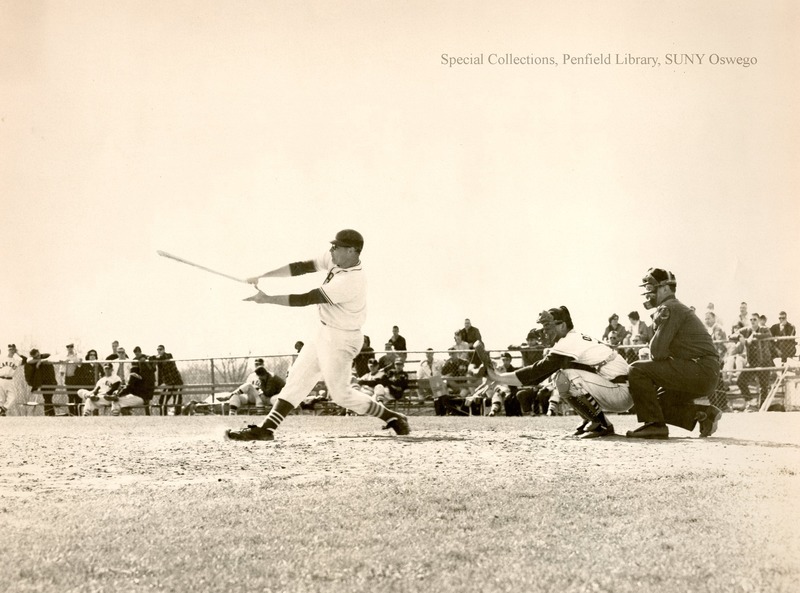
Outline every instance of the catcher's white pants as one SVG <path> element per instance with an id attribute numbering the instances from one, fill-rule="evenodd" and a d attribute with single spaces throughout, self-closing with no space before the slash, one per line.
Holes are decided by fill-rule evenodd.
<path id="1" fill-rule="evenodd" d="M 316 336 L 303 346 L 292 366 L 285 386 L 277 397 L 287 401 L 296 407 L 305 399 L 320 379 L 324 381 L 332 401 L 359 414 L 365 414 L 373 401 L 368 395 L 351 386 L 351 369 L 353 360 L 363 346 L 363 336 L 360 330 L 351 331 L 339 330 L 321 324 Z"/>
<path id="2" fill-rule="evenodd" d="M 570 383 L 569 394 L 576 395 L 588 393 L 598 402 L 603 411 L 614 412 L 625 412 L 633 407 L 633 401 L 630 395 L 628 383 L 617 384 L 593 372 L 575 369 L 564 369 L 559 371 Z"/>

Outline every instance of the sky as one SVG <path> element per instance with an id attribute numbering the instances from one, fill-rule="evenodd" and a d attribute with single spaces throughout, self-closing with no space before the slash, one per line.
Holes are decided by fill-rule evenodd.
<path id="1" fill-rule="evenodd" d="M 446 349 L 466 317 L 481 330 L 489 349 L 522 342 L 542 309 L 566 304 L 579 331 L 599 337 L 611 313 L 644 312 L 639 284 L 649 267 L 669 268 L 678 278 L 678 298 L 704 312 L 710 301 L 728 328 L 743 300 L 774 323 L 780 310 L 800 321 L 798 206 L 800 149 L 799 8 L 791 1 L 578 2 L 502 1 L 423 2 L 109 1 L 55 2 L 2 0 L 0 4 L 0 195 L 3 216 L 0 339 L 60 355 L 69 341 L 107 355 L 112 339 L 152 354 L 160 343 L 178 359 L 292 352 L 295 340 L 310 340 L 318 324 L 316 310 L 244 303 L 252 288 L 158 256 L 159 249 L 236 277 L 248 277 L 322 253 L 339 229 L 356 228 L 366 237 L 362 260 L 369 281 L 367 333 L 378 350 L 398 324 L 411 350 Z M 302 293 L 322 284 L 323 275 L 261 281 L 267 294 Z M 496 64 L 507 53 L 541 64 Z"/>

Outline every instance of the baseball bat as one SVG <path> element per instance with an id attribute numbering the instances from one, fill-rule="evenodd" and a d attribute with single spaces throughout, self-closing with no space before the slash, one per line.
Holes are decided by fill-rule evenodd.
<path id="1" fill-rule="evenodd" d="M 219 271 L 214 270 L 169 253 L 161 250 L 157 250 L 157 254 L 162 257 L 168 258 L 187 265 L 198 268 L 207 272 L 227 278 L 238 282 L 248 284 L 247 280 L 235 277 Z"/>

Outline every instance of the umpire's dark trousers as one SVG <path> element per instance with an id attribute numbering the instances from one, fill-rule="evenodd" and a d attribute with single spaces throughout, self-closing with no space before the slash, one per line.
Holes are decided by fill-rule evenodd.
<path id="1" fill-rule="evenodd" d="M 640 360 L 631 364 L 629 372 L 629 386 L 638 420 L 644 423 L 667 423 L 692 432 L 696 424 L 696 413 L 706 408 L 694 404 L 694 399 L 711 395 L 716 387 L 720 373 L 720 364 L 717 355 L 690 360 L 671 358 L 664 360 Z"/>

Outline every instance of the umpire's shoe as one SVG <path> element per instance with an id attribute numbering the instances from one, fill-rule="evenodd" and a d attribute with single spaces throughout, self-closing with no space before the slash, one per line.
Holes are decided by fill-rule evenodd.
<path id="1" fill-rule="evenodd" d="M 665 423 L 645 423 L 640 427 L 632 431 L 628 431 L 625 435 L 629 438 L 650 439 L 667 439 L 669 435 L 669 431 Z"/>
<path id="2" fill-rule="evenodd" d="M 225 436 L 227 440 L 245 441 L 270 441 L 274 440 L 274 434 L 272 430 L 255 425 L 249 425 L 243 429 L 237 430 L 227 429 L 225 432 Z"/>
<path id="3" fill-rule="evenodd" d="M 410 427 L 406 416 L 401 415 L 397 415 L 399 416 L 389 419 L 383 429 L 392 429 L 396 434 L 400 436 L 404 436 L 410 434 Z"/>
<path id="4" fill-rule="evenodd" d="M 696 419 L 699 421 L 700 437 L 705 438 L 710 436 L 717 430 L 719 419 L 721 418 L 722 414 L 721 410 L 711 404 L 703 411 L 697 412 Z"/>

